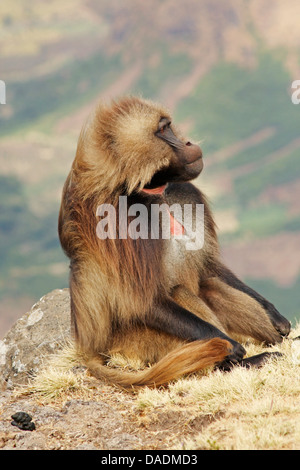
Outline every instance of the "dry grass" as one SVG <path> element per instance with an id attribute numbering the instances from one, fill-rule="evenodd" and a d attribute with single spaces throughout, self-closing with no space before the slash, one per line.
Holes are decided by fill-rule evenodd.
<path id="1" fill-rule="evenodd" d="M 281 351 L 284 356 L 270 360 L 262 368 L 247 370 L 237 366 L 229 373 L 217 371 L 208 371 L 200 377 L 195 375 L 178 380 L 165 389 L 154 389 L 144 388 L 130 395 L 126 391 L 115 390 L 112 386 L 106 396 L 107 400 L 113 399 L 114 393 L 118 396 L 118 403 L 124 402 L 124 412 L 130 414 L 130 419 L 139 433 L 144 432 L 153 443 L 152 429 L 154 425 L 156 435 L 161 431 L 160 445 L 164 439 L 165 448 L 190 450 L 199 449 L 232 449 L 236 450 L 253 449 L 261 450 L 280 449 L 300 449 L 300 340 L 285 339 L 280 345 L 267 350 Z M 99 395 L 99 385 L 80 365 L 80 361 L 72 345 L 67 345 L 56 357 L 52 357 L 43 370 L 26 389 L 25 393 L 33 393 L 42 400 L 60 403 L 73 397 L 89 399 L 103 399 L 103 393 Z M 130 364 L 119 356 L 111 360 L 111 366 L 136 369 L 141 366 L 137 364 Z M 256 354 L 266 350 L 261 346 L 247 345 L 248 355 Z M 294 338 L 300 335 L 300 324 L 292 332 L 290 337 Z"/>
<path id="2" fill-rule="evenodd" d="M 81 359 L 78 355 L 75 346 L 70 342 L 66 342 L 61 350 L 57 353 L 44 360 L 44 365 L 37 376 L 30 380 L 29 384 L 16 389 L 16 396 L 33 395 L 41 402 L 55 404 L 60 404 L 77 395 L 84 399 L 93 392 L 92 380 L 87 375 L 87 371 L 81 364 Z"/>

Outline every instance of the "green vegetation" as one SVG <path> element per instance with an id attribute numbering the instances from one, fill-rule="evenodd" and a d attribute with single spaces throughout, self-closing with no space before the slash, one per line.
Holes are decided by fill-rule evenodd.
<path id="1" fill-rule="evenodd" d="M 61 268 L 59 274 L 51 271 L 51 265 L 60 266 L 67 265 L 66 259 L 59 245 L 57 234 L 57 212 L 55 211 L 38 218 L 31 212 L 22 183 L 15 178 L 0 176 L 0 294 L 0 298 L 26 295 L 30 295 L 37 298 L 54 288 L 61 288 L 67 286 L 67 269 Z"/>
<path id="2" fill-rule="evenodd" d="M 179 119 L 191 118 L 195 121 L 194 133 L 204 139 L 204 148 L 207 153 L 216 151 L 237 141 L 248 137 L 252 134 L 266 127 L 274 126 L 279 134 L 276 142 L 270 143 L 268 152 L 289 142 L 294 136 L 298 136 L 299 130 L 299 111 L 291 102 L 288 92 L 291 82 L 290 76 L 278 59 L 266 53 L 258 57 L 258 66 L 252 69 L 241 68 L 236 65 L 228 63 L 220 63 L 211 69 L 209 73 L 204 77 L 191 95 L 180 103 L 177 113 Z M 251 154 L 251 159 L 256 157 L 254 150 Z M 239 156 L 234 158 L 236 162 L 240 160 Z"/>
<path id="3" fill-rule="evenodd" d="M 236 233 L 237 236 L 247 235 L 248 237 L 257 238 L 263 236 L 271 235 L 278 232 L 282 227 L 282 223 L 286 218 L 286 211 L 284 205 L 264 205 L 257 208 L 246 208 L 248 209 L 239 213 L 239 220 L 240 226 Z"/>
<path id="4" fill-rule="evenodd" d="M 249 279 L 245 281 L 253 288 L 261 293 L 264 297 L 268 299 L 272 299 L 272 302 L 281 313 L 288 318 L 294 326 L 299 320 L 300 306 L 300 298 L 299 294 L 300 290 L 300 276 L 291 287 L 280 287 L 270 280 L 263 280 Z"/>
<path id="5" fill-rule="evenodd" d="M 268 187 L 288 183 L 299 178 L 300 172 L 300 157 L 299 159 L 300 150 L 297 149 L 284 158 L 277 159 L 264 165 L 263 164 L 249 174 L 237 178 L 235 186 L 238 198 L 241 202 L 241 204 L 246 205 L 250 198 L 254 195 L 256 196 Z"/>
<path id="6" fill-rule="evenodd" d="M 140 93 L 146 97 L 156 97 L 161 90 L 167 90 L 169 83 L 174 83 L 175 81 L 188 74 L 192 67 L 192 63 L 188 56 L 181 54 L 174 54 L 170 55 L 164 48 L 159 46 L 157 50 L 162 50 L 163 52 L 157 64 L 153 65 L 149 65 L 145 67 L 141 76 L 134 86 L 133 93 Z"/>
<path id="7" fill-rule="evenodd" d="M 265 128 L 273 128 L 275 133 L 256 145 L 247 148 L 206 170 L 213 175 L 217 172 L 234 170 L 248 164 L 254 165 L 248 171 L 242 172 L 234 178 L 234 193 L 240 226 L 236 236 L 248 234 L 250 228 L 255 236 L 268 235 L 288 228 L 296 230 L 299 226 L 299 217 L 295 220 L 288 217 L 286 207 L 270 204 L 264 207 L 255 202 L 266 188 L 289 183 L 300 178 L 300 166 L 299 149 L 292 150 L 282 157 L 273 154 L 299 138 L 300 115 L 298 107 L 292 104 L 288 92 L 291 81 L 290 76 L 278 58 L 263 52 L 259 57 L 257 67 L 248 70 L 233 64 L 221 63 L 214 67 L 199 84 L 194 93 L 180 104 L 177 113 L 179 119 L 192 118 L 195 123 L 193 132 L 199 137 L 204 139 L 203 146 L 205 155 L 216 151 L 248 137 L 256 132 Z M 233 198 L 229 195 L 222 195 L 215 205 L 223 208 L 233 203 Z"/>
<path id="8" fill-rule="evenodd" d="M 16 178 L 12 177 L 4 177 L 0 175 L 0 195 L 1 205 L 0 222 L 0 226 L 1 246 L 8 241 L 14 230 L 19 218 L 23 216 L 26 205 L 23 199 L 23 189 Z"/>
<path id="9" fill-rule="evenodd" d="M 76 109 L 96 95 L 110 83 L 121 70 L 120 56 L 115 56 L 109 59 L 103 54 L 98 53 L 85 60 L 72 62 L 62 67 L 58 72 L 40 77 L 34 77 L 27 81 L 15 82 L 11 82 L 7 88 L 7 103 L 13 103 L 13 116 L 8 119 L 0 115 L 0 136 L 26 128 L 30 128 L 38 122 L 42 118 L 48 115 L 52 116 L 52 121 L 54 124 L 58 117 L 71 112 Z M 49 132 L 49 128 L 45 128 L 44 131 Z"/>

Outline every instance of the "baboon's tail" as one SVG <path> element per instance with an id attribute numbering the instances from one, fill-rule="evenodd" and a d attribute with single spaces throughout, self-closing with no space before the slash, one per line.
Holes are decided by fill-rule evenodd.
<path id="1" fill-rule="evenodd" d="M 171 381 L 177 379 L 181 376 L 212 366 L 223 361 L 230 353 L 232 346 L 228 341 L 218 338 L 213 339 L 191 342 L 177 348 L 169 353 L 158 362 L 151 367 L 138 372 L 125 372 L 108 367 L 102 364 L 99 357 L 95 357 L 87 358 L 85 362 L 91 373 L 96 377 L 100 379 L 104 379 L 110 382 L 123 387 L 148 386 L 156 386 L 165 385 Z"/>

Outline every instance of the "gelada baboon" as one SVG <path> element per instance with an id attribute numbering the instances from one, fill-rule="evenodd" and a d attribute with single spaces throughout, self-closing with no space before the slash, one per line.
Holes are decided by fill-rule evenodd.
<path id="1" fill-rule="evenodd" d="M 265 358 L 265 354 L 244 359 L 246 352 L 240 342 L 246 338 L 270 344 L 281 341 L 289 332 L 290 324 L 268 301 L 242 282 L 221 262 L 214 221 L 205 196 L 190 182 L 200 174 L 203 166 L 201 147 L 186 140 L 172 123 L 169 113 L 159 105 L 136 97 L 126 97 L 108 104 L 100 104 L 92 114 L 80 134 L 76 156 L 64 187 L 59 218 L 59 233 L 61 244 L 70 261 L 71 317 L 76 343 L 92 374 L 122 386 L 162 385 L 177 377 L 209 367 L 220 367 L 226 369 L 237 363 L 247 366 L 251 364 L 259 365 Z M 178 219 L 171 210 L 159 212 L 159 229 L 151 222 L 151 210 L 162 206 L 172 208 L 174 203 L 177 208 L 192 207 L 192 230 L 195 223 L 195 212 L 198 207 L 205 208 L 202 223 L 204 237 L 197 249 L 187 249 L 187 243 L 193 237 L 186 232 L 185 216 Z M 121 371 L 105 364 L 112 353 L 120 353 L 130 358 L 139 358 L 148 367 L 138 372 Z M 161 230 L 166 221 L 165 214 L 169 220 L 169 235 Z"/>

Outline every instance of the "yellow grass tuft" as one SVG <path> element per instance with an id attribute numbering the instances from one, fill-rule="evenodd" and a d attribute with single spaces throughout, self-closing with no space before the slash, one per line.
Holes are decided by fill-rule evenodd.
<path id="1" fill-rule="evenodd" d="M 17 391 L 17 394 L 21 395 L 28 394 L 34 394 L 47 401 L 53 400 L 59 397 L 63 397 L 76 391 L 82 392 L 89 390 L 85 383 L 86 372 L 81 366 L 81 358 L 78 354 L 74 344 L 70 343 L 66 343 L 60 351 L 45 361 L 44 366 L 40 371 L 37 376 L 34 377 L 27 386 L 22 388 Z"/>

